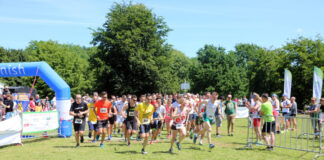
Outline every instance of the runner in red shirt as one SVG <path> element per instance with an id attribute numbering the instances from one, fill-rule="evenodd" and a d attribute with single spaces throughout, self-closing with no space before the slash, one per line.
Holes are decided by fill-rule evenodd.
<path id="1" fill-rule="evenodd" d="M 111 106 L 112 108 L 112 104 L 108 99 L 108 95 L 106 92 L 102 92 L 102 99 L 98 101 L 95 103 L 94 112 L 96 115 L 98 122 L 98 129 L 99 135 L 102 134 L 101 138 L 101 142 L 100 147 L 102 148 L 104 147 L 103 143 L 105 136 L 105 131 L 108 127 L 108 121 L 110 110 Z"/>

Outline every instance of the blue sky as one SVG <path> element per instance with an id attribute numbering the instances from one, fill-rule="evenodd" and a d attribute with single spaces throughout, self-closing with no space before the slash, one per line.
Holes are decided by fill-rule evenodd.
<path id="1" fill-rule="evenodd" d="M 188 57 L 196 57 L 196 52 L 206 44 L 211 44 L 224 47 L 228 50 L 233 50 L 236 43 L 253 43 L 268 48 L 277 48 L 283 46 L 288 40 L 302 36 L 313 38 L 318 34 L 324 37 L 324 1 L 318 0 L 273 0 L 269 1 L 253 0 L 236 1 L 232 0 L 194 0 L 136 0 L 132 3 L 143 3 L 157 15 L 162 16 L 173 31 L 169 32 L 168 43 L 172 44 L 174 48 L 184 52 Z M 91 32 L 88 28 L 94 28 L 101 27 L 105 20 L 105 16 L 112 4 L 119 1 L 101 0 L 0 0 L 0 46 L 7 48 L 26 48 L 31 40 L 55 40 L 61 43 L 67 43 L 85 46 L 91 46 L 89 43 L 92 38 Z"/>

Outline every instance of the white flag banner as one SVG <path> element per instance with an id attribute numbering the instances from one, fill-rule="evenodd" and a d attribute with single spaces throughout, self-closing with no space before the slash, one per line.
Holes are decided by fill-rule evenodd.
<path id="1" fill-rule="evenodd" d="M 314 71 L 313 84 L 313 97 L 316 97 L 317 99 L 317 103 L 319 103 L 321 96 L 322 90 L 323 74 L 322 70 L 320 68 L 314 67 Z"/>
<path id="2" fill-rule="evenodd" d="M 247 118 L 249 115 L 249 110 L 245 107 L 237 107 L 236 119 L 237 118 Z"/>
<path id="3" fill-rule="evenodd" d="M 33 133 L 47 131 L 54 130 L 58 128 L 59 127 L 59 123 L 58 112 L 54 111 L 50 111 L 48 112 L 25 112 L 22 114 L 23 124 L 23 133 Z"/>
<path id="4" fill-rule="evenodd" d="M 284 94 L 288 96 L 286 97 L 289 98 L 291 97 L 291 92 L 292 80 L 292 76 L 291 72 L 287 69 L 285 69 L 284 82 Z"/>
<path id="5" fill-rule="evenodd" d="M 22 128 L 21 123 L 21 119 L 19 115 L 17 115 L 7 120 L 0 122 L 0 146 L 4 146 L 5 145 L 21 143 L 21 132 Z"/>

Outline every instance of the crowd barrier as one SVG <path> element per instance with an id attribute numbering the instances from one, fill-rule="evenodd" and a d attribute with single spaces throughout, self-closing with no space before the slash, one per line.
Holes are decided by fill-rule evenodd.
<path id="1" fill-rule="evenodd" d="M 322 137 L 323 139 L 322 130 L 322 122 L 321 118 L 317 117 L 309 117 L 306 115 L 302 116 L 293 117 L 289 116 L 272 116 L 275 120 L 275 125 L 274 136 L 275 134 L 274 148 L 282 148 L 286 149 L 303 151 L 316 153 L 318 154 L 313 158 L 316 159 L 320 156 L 323 156 L 322 151 L 323 146 L 322 145 Z M 255 146 L 266 146 L 266 145 L 262 137 L 262 143 L 258 143 L 257 135 L 255 130 L 258 130 L 258 126 L 253 124 L 253 122 L 256 119 L 254 115 L 250 114 L 248 118 L 247 141 L 247 147 L 251 149 Z M 264 123 L 264 118 L 268 116 L 262 116 L 261 121 L 260 129 L 262 134 L 263 126 L 267 129 L 271 129 L 270 124 L 268 123 Z M 295 129 L 293 123 L 294 119 L 296 122 L 296 127 Z M 288 129 L 286 129 L 286 125 L 288 125 Z M 269 137 L 269 134 L 266 135 Z"/>

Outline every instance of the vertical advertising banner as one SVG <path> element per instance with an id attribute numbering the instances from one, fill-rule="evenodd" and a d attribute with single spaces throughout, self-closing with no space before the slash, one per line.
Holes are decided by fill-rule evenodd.
<path id="1" fill-rule="evenodd" d="M 321 96 L 322 90 L 323 74 L 322 70 L 320 68 L 314 67 L 314 71 L 313 84 L 313 97 L 316 97 L 317 99 L 317 103 L 319 103 Z"/>

